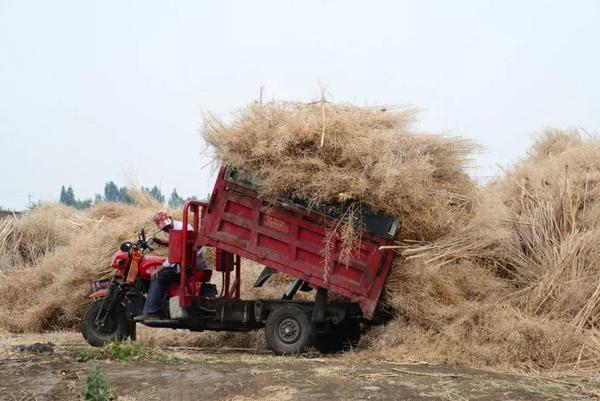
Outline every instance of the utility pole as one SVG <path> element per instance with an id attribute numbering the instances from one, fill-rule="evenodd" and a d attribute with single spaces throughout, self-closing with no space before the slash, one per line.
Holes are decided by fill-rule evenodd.
<path id="1" fill-rule="evenodd" d="M 31 193 L 28 193 L 28 208 L 31 209 Z"/>

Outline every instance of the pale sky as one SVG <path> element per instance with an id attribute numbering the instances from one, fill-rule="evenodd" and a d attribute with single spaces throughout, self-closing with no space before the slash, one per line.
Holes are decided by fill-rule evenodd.
<path id="1" fill-rule="evenodd" d="M 30 192 L 35 200 L 57 200 L 61 185 L 72 185 L 78 198 L 94 197 L 109 179 L 122 186 L 133 180 L 140 185 L 159 185 L 167 196 L 175 186 L 181 195 L 204 195 L 211 190 L 211 171 L 199 133 L 203 111 L 225 116 L 257 98 L 261 86 L 278 99 L 310 100 L 318 96 L 320 83 L 331 93 L 333 100 L 364 104 L 414 105 L 422 109 L 418 128 L 472 138 L 485 146 L 485 151 L 476 158 L 473 176 L 486 177 L 522 157 L 534 134 L 547 126 L 582 127 L 592 134 L 600 134 L 600 1 L 148 1 L 52 1 L 0 0 L 0 172 L 0 206 L 24 209 Z"/>

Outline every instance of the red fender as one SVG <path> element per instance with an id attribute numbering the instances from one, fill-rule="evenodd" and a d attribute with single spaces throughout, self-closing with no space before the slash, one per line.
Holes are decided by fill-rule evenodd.
<path id="1" fill-rule="evenodd" d="M 89 295 L 89 298 L 101 298 L 106 296 L 108 292 L 108 288 L 103 288 Z"/>

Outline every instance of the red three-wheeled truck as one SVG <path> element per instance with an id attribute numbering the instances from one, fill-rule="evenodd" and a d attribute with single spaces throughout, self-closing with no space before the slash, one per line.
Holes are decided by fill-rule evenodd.
<path id="1" fill-rule="evenodd" d="M 335 231 L 340 219 L 335 207 L 314 209 L 297 200 L 265 198 L 260 196 L 252 180 L 235 169 L 223 167 L 219 172 L 212 194 L 207 202 L 189 201 L 184 204 L 183 227 L 191 226 L 194 230 L 170 230 L 168 257 L 146 255 L 152 248 L 152 239 L 147 239 L 142 229 L 137 242 L 124 242 L 112 261 L 115 272 L 113 279 L 93 283 L 94 293 L 81 325 L 83 335 L 91 345 L 99 346 L 116 339 L 135 338 L 134 316 L 141 315 L 152 272 L 166 260 L 180 265 L 180 282 L 171 284 L 164 302 L 164 319 L 143 322 L 146 326 L 201 331 L 246 331 L 264 328 L 268 345 L 277 354 L 300 353 L 313 346 L 323 353 L 336 352 L 357 344 L 360 337 L 361 321 L 372 320 L 394 253 L 390 247 L 398 229 L 398 222 L 390 216 L 362 210 L 356 229 L 360 237 L 349 257 L 340 257 L 342 240 Z M 266 267 L 253 285 L 262 286 L 274 272 L 287 274 L 295 279 L 280 299 L 243 299 L 241 288 L 243 259 L 248 259 Z M 215 247 L 215 269 L 201 268 L 197 263 L 197 253 L 203 247 Z M 314 301 L 298 301 L 293 298 L 299 290 L 314 290 Z M 220 291 L 210 282 L 215 271 L 221 274 Z M 343 296 L 328 301 L 328 292 Z"/>

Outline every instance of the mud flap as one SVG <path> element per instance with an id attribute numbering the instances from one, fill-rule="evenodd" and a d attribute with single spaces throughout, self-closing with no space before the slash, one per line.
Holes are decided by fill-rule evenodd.
<path id="1" fill-rule="evenodd" d="M 126 294 L 124 298 L 124 303 L 128 317 L 131 319 L 136 316 L 143 314 L 143 309 L 145 302 L 145 298 L 143 294 L 139 291 L 137 289 L 131 288 Z"/>

